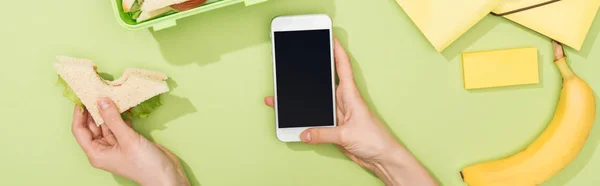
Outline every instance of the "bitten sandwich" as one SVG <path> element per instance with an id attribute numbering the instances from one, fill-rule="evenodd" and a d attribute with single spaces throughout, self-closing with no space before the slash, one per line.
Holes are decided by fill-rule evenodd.
<path id="1" fill-rule="evenodd" d="M 147 70 L 130 68 L 126 70 L 120 78 L 113 81 L 103 79 L 96 70 L 98 68 L 89 60 L 66 57 L 58 57 L 58 63 L 54 63 L 54 68 L 59 76 L 57 84 L 62 85 L 66 88 L 62 94 L 78 105 L 87 109 L 98 126 L 104 123 L 99 113 L 97 106 L 97 100 L 101 97 L 107 97 L 113 100 L 119 111 L 125 117 L 129 118 L 133 117 L 140 118 L 145 118 L 158 107 L 161 106 L 160 99 L 160 95 L 169 91 L 169 87 L 166 81 L 168 77 L 164 73 Z"/>

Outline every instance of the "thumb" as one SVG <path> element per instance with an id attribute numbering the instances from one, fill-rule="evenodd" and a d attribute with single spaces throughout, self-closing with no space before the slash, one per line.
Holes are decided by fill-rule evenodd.
<path id="1" fill-rule="evenodd" d="M 336 144 L 340 145 L 341 141 L 341 133 L 339 128 L 337 127 L 333 127 L 335 128 L 313 128 L 305 130 L 301 135 L 301 140 L 306 143 L 311 144 Z"/>
<path id="2" fill-rule="evenodd" d="M 112 100 L 108 98 L 100 98 L 98 101 L 98 107 L 100 114 L 103 119 L 105 124 L 115 136 L 118 142 L 122 144 L 126 143 L 138 135 L 122 118 L 120 113 L 118 109 Z"/>

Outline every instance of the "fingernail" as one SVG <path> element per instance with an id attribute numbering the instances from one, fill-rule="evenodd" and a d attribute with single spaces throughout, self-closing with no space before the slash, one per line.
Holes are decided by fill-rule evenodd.
<path id="1" fill-rule="evenodd" d="M 305 132 L 302 138 L 302 141 L 307 143 L 311 141 L 311 137 L 310 132 Z"/>
<path id="2" fill-rule="evenodd" d="M 104 110 L 110 107 L 111 106 L 110 104 L 110 100 L 108 98 L 104 97 L 102 99 L 101 97 L 98 101 L 98 105 L 100 108 L 100 109 Z"/>

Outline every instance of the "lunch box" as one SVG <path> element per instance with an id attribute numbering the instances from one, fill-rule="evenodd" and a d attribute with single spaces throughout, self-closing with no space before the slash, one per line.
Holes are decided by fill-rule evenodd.
<path id="1" fill-rule="evenodd" d="M 268 1 L 269 0 L 224 0 L 210 1 L 200 6 L 193 9 L 163 16 L 142 22 L 138 23 L 133 19 L 128 14 L 123 11 L 122 0 L 112 0 L 113 10 L 118 21 L 120 25 L 130 30 L 139 30 L 144 29 L 151 28 L 156 31 L 172 27 L 177 25 L 177 20 L 190 16 L 201 13 L 235 4 L 243 2 L 246 6 L 254 5 L 260 3 Z"/>

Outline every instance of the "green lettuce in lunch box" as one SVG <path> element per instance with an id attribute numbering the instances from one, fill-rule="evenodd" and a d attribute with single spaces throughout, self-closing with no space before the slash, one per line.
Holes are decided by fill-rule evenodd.
<path id="1" fill-rule="evenodd" d="M 207 0 L 122 0 L 123 11 L 129 14 L 130 17 L 138 22 L 142 22 L 151 19 L 161 16 L 192 9 L 198 7 L 207 2 Z"/>

